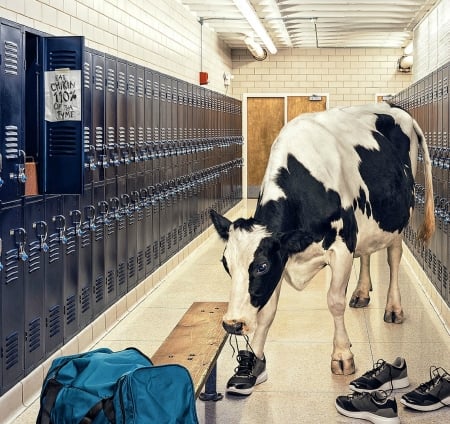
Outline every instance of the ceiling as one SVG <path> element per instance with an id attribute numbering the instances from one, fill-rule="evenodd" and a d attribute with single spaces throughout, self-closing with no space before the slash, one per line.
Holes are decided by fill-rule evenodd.
<path id="1" fill-rule="evenodd" d="M 277 49 L 292 47 L 305 48 L 317 47 L 321 48 L 356 47 L 381 47 L 398 48 L 405 47 L 412 38 L 412 32 L 415 27 L 438 0 L 304 0 L 249 0 L 261 22 L 272 39 Z M 180 0 L 203 24 L 216 32 L 220 38 L 231 48 L 245 48 L 244 37 L 251 36 L 265 47 L 261 40 L 256 35 L 234 2 L 243 0 Z"/>

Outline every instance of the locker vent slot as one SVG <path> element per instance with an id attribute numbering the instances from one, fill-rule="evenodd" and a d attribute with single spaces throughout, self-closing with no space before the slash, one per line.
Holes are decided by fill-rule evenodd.
<path id="1" fill-rule="evenodd" d="M 118 74 L 118 83 L 117 90 L 119 94 L 126 94 L 126 78 L 125 73 L 120 71 Z"/>
<path id="2" fill-rule="evenodd" d="M 6 285 L 11 284 L 18 279 L 18 273 L 19 269 L 18 264 L 19 264 L 18 257 L 18 250 L 16 249 L 5 252 L 5 266 L 3 272 L 5 272 L 5 281 Z"/>
<path id="3" fill-rule="evenodd" d="M 128 83 L 128 95 L 134 97 L 136 89 L 135 76 L 130 74 L 129 76 Z"/>
<path id="4" fill-rule="evenodd" d="M 67 126 L 61 127 L 56 127 L 56 126 L 49 129 L 48 146 L 49 156 L 52 157 L 68 156 L 72 156 L 76 157 L 78 152 L 77 143 L 77 130 L 75 126 L 71 127 Z"/>
<path id="5" fill-rule="evenodd" d="M 131 278 L 135 276 L 136 272 L 136 259 L 134 256 L 130 256 L 128 260 L 128 277 Z"/>
<path id="6" fill-rule="evenodd" d="M 108 150 L 113 150 L 115 147 L 115 128 L 113 127 L 108 127 L 107 130 L 107 146 Z"/>
<path id="7" fill-rule="evenodd" d="M 6 40 L 4 44 L 4 66 L 5 74 L 14 75 L 18 75 L 18 53 L 19 49 L 17 44 L 11 41 Z"/>
<path id="8" fill-rule="evenodd" d="M 94 291 L 95 303 L 98 303 L 104 299 L 104 279 L 103 275 L 100 275 L 96 278 L 94 286 Z"/>
<path id="9" fill-rule="evenodd" d="M 106 83 L 106 87 L 108 92 L 115 92 L 116 90 L 116 81 L 115 70 L 113 69 L 109 69 L 107 70 Z"/>
<path id="10" fill-rule="evenodd" d="M 85 153 L 89 153 L 90 151 L 90 144 L 91 146 L 90 139 L 91 135 L 89 126 L 88 128 L 87 126 L 83 127 L 83 133 L 84 147 L 84 151 Z"/>
<path id="11" fill-rule="evenodd" d="M 126 128 L 122 126 L 120 126 L 118 132 L 119 132 L 118 136 L 119 140 L 119 145 L 120 149 L 126 149 L 127 145 L 126 140 Z"/>
<path id="12" fill-rule="evenodd" d="M 144 84 L 144 80 L 142 77 L 138 77 L 137 84 L 137 96 L 143 98 L 145 93 Z"/>
<path id="13" fill-rule="evenodd" d="M 49 258 L 49 263 L 52 263 L 60 259 L 60 242 L 59 235 L 55 233 L 50 236 L 49 245 L 49 252 L 48 250 Z"/>
<path id="14" fill-rule="evenodd" d="M 145 250 L 145 254 L 146 266 L 148 266 L 152 264 L 152 252 L 151 245 L 148 245 Z"/>
<path id="15" fill-rule="evenodd" d="M 94 233 L 94 237 L 96 242 L 100 241 L 104 239 L 104 226 L 100 218 L 97 218 L 96 221 L 96 227 Z"/>
<path id="16" fill-rule="evenodd" d="M 125 217 L 121 215 L 119 219 L 117 220 L 118 226 L 118 231 L 124 230 L 126 227 L 126 221 Z"/>
<path id="17" fill-rule="evenodd" d="M 28 332 L 27 336 L 28 342 L 28 352 L 32 352 L 37 349 L 41 346 L 41 318 L 39 317 L 31 321 L 28 326 Z"/>
<path id="18" fill-rule="evenodd" d="M 113 270 L 109 270 L 107 273 L 106 285 L 107 289 L 107 293 L 110 294 L 114 292 L 115 286 L 115 271 Z"/>
<path id="19" fill-rule="evenodd" d="M 76 295 L 71 295 L 73 296 L 69 296 L 66 300 L 66 324 L 68 325 L 75 321 L 76 319 Z"/>
<path id="20" fill-rule="evenodd" d="M 113 236 L 111 235 L 115 234 L 115 230 L 116 224 L 115 226 L 115 221 L 110 221 L 110 222 L 106 227 L 106 232 L 108 237 Z"/>
<path id="21" fill-rule="evenodd" d="M 13 125 L 5 125 L 4 141 L 4 145 L 5 157 L 7 159 L 14 159 L 18 158 L 19 146 L 18 142 L 19 138 L 18 133 L 18 127 Z"/>
<path id="22" fill-rule="evenodd" d="M 60 305 L 55 305 L 50 308 L 49 309 L 49 316 L 48 325 L 49 337 L 53 337 L 59 333 L 60 333 L 61 329 L 61 309 Z"/>
<path id="23" fill-rule="evenodd" d="M 84 248 L 88 247 L 91 243 L 91 240 L 89 224 L 88 222 L 85 222 L 82 224 L 83 228 L 81 239 L 81 247 Z"/>
<path id="24" fill-rule="evenodd" d="M 75 253 L 76 253 L 77 249 L 75 248 L 77 247 L 75 229 L 74 227 L 70 227 L 67 231 L 66 236 L 67 237 L 66 250 L 65 248 L 66 255 L 71 255 Z"/>
<path id="25" fill-rule="evenodd" d="M 19 336 L 17 332 L 14 332 L 5 338 L 5 359 L 6 371 L 19 363 Z"/>
<path id="26" fill-rule="evenodd" d="M 125 263 L 120 263 L 118 266 L 118 285 L 121 286 L 125 284 L 126 282 L 126 267 Z"/>
<path id="27" fill-rule="evenodd" d="M 86 286 L 81 289 L 80 303 L 81 305 L 81 313 L 83 313 L 87 312 L 90 308 L 90 290 L 88 286 Z"/>
<path id="28" fill-rule="evenodd" d="M 49 66 L 51 70 L 63 68 L 80 69 L 77 65 L 78 64 L 77 59 L 76 51 L 72 50 L 68 50 L 64 49 L 59 50 L 55 50 L 49 51 Z M 86 71 L 86 65 L 85 68 Z"/>
<path id="29" fill-rule="evenodd" d="M 37 271 L 42 268 L 41 267 L 41 252 L 40 245 L 39 241 L 34 241 L 30 243 L 28 263 L 28 273 L 30 274 Z"/>
<path id="30" fill-rule="evenodd" d="M 146 79 L 145 82 L 145 96 L 148 100 L 149 99 L 152 97 L 152 81 L 148 79 Z"/>
<path id="31" fill-rule="evenodd" d="M 103 91 L 104 82 L 103 79 L 103 67 L 99 65 L 96 65 L 95 68 L 95 89 L 98 90 Z"/>
<path id="32" fill-rule="evenodd" d="M 137 262 L 138 272 L 140 272 L 144 270 L 145 269 L 144 252 L 142 250 L 138 252 L 137 257 Z"/>
<path id="33" fill-rule="evenodd" d="M 137 130 L 138 136 L 138 142 L 139 146 L 143 146 L 145 141 L 144 130 L 144 128 L 140 127 L 139 126 Z"/>
<path id="34" fill-rule="evenodd" d="M 95 146 L 97 151 L 102 151 L 103 149 L 103 127 L 99 127 L 101 126 L 95 128 Z"/>

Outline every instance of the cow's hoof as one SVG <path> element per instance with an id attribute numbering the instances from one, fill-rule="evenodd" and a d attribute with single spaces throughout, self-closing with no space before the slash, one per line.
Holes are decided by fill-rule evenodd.
<path id="1" fill-rule="evenodd" d="M 355 372 L 355 367 L 354 360 L 355 359 L 351 358 L 350 359 L 340 360 L 336 360 L 332 359 L 331 364 L 331 370 L 333 374 L 340 375 L 347 375 L 354 374 Z"/>
<path id="2" fill-rule="evenodd" d="M 387 311 L 386 309 L 384 316 L 384 321 L 387 323 L 401 324 L 404 320 L 404 315 L 403 311 L 398 312 L 392 311 Z"/>
<path id="3" fill-rule="evenodd" d="M 370 297 L 365 298 L 357 296 L 352 296 L 351 300 L 350 298 L 349 306 L 353 308 L 360 308 L 367 307 L 370 301 Z"/>

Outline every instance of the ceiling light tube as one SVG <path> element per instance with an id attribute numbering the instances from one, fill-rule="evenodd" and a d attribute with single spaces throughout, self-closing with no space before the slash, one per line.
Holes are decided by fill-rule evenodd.
<path id="1" fill-rule="evenodd" d="M 244 41 L 247 47 L 251 53 L 254 58 L 258 60 L 264 60 L 267 56 L 267 52 L 262 48 L 260 44 L 255 41 L 252 37 L 245 37 Z"/>
<path id="2" fill-rule="evenodd" d="M 275 54 L 278 52 L 272 40 L 264 27 L 261 22 L 255 11 L 251 5 L 248 0 L 234 0 L 234 3 L 256 33 L 258 37 L 262 40 L 265 45 L 270 53 Z"/>

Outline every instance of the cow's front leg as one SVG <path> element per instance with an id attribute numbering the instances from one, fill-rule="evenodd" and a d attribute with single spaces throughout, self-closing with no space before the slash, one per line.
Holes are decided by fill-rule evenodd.
<path id="1" fill-rule="evenodd" d="M 404 319 L 404 315 L 401 303 L 401 299 L 398 281 L 399 266 L 402 255 L 402 237 L 399 235 L 391 246 L 387 247 L 387 255 L 390 272 L 390 282 L 387 297 L 386 307 L 384 317 L 385 322 L 398 324 L 402 323 Z"/>
<path id="2" fill-rule="evenodd" d="M 370 300 L 369 292 L 372 291 L 372 284 L 370 274 L 370 255 L 364 255 L 360 257 L 360 269 L 358 281 L 355 291 L 353 293 L 349 303 L 350 307 L 358 308 L 365 307 L 369 304 Z"/>
<path id="3" fill-rule="evenodd" d="M 332 275 L 331 282 L 327 297 L 328 307 L 334 319 L 334 329 L 333 350 L 331 362 L 331 369 L 334 374 L 345 375 L 353 374 L 355 370 L 353 355 L 350 349 L 351 345 L 346 329 L 344 321 L 344 314 L 346 306 L 346 291 L 348 282 L 352 267 L 353 256 L 343 246 L 340 252 L 333 252 L 330 264 L 332 271 Z"/>

